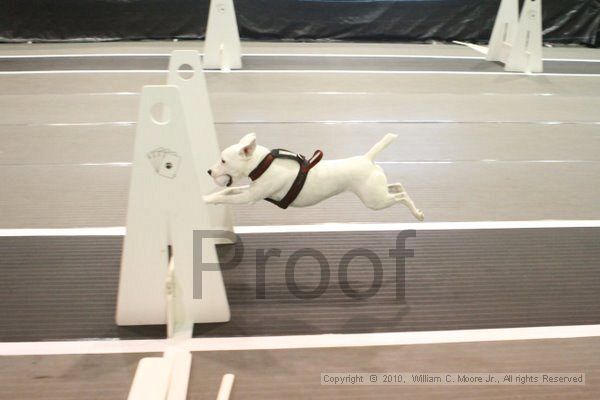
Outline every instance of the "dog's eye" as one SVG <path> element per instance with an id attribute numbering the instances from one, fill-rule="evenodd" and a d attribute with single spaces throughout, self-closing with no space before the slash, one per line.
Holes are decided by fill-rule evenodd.
<path id="1" fill-rule="evenodd" d="M 226 163 L 225 160 L 221 160 L 222 164 L 225 164 Z"/>

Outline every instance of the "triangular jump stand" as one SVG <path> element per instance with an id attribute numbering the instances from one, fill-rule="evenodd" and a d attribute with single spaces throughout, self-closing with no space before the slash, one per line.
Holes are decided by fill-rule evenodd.
<path id="1" fill-rule="evenodd" d="M 210 6 L 205 41 L 203 63 L 205 69 L 218 69 L 225 71 L 242 68 L 241 49 L 239 34 L 233 0 L 212 0 Z"/>
<path id="2" fill-rule="evenodd" d="M 230 320 L 230 310 L 216 252 L 214 239 L 206 238 L 194 248 L 194 230 L 231 229 L 229 211 L 224 209 L 214 217 L 201 197 L 209 189 L 205 164 L 220 159 L 198 52 L 181 51 L 173 54 L 170 65 L 169 83 L 177 83 L 163 86 L 145 86 L 142 90 L 132 169 L 116 316 L 117 325 L 143 325 L 166 324 L 170 346 L 163 357 L 144 358 L 140 361 L 129 395 L 129 400 L 177 400 L 186 398 L 192 354 L 176 345 L 191 337 L 194 323 L 224 322 Z M 185 73 L 193 76 L 180 76 L 182 64 L 190 66 Z"/>
<path id="3" fill-rule="evenodd" d="M 202 200 L 203 193 L 199 185 L 201 173 L 195 161 L 179 89 L 175 86 L 145 86 L 142 91 L 142 97 L 131 178 L 127 219 L 122 261 L 117 311 L 117 325 L 130 325 L 165 324 L 167 311 L 165 286 L 168 276 L 168 267 L 171 255 L 175 268 L 175 278 L 181 291 L 180 299 L 185 310 L 185 319 L 189 322 L 220 322 L 229 320 L 229 309 L 220 271 L 204 271 L 202 275 L 202 299 L 193 299 L 193 230 L 211 230 L 208 207 Z M 218 263 L 214 244 L 204 251 L 205 262 Z"/>
<path id="4" fill-rule="evenodd" d="M 462 44 L 486 55 L 487 61 L 497 61 L 505 64 L 505 71 L 532 73 L 543 72 L 542 49 L 542 0 L 525 0 L 519 17 L 519 0 L 501 0 L 500 7 L 496 19 L 488 47 L 481 46 L 457 41 L 455 43 Z"/>
<path id="5" fill-rule="evenodd" d="M 219 218 L 209 215 L 209 209 L 201 197 L 214 185 L 205 170 L 220 158 L 198 52 L 181 51 L 173 54 L 169 82 L 177 85 L 143 87 L 135 144 L 129 198 L 117 312 L 117 325 L 166 324 L 165 282 L 167 277 L 170 247 L 175 265 L 175 274 L 181 283 L 182 297 L 187 319 L 192 322 L 220 322 L 229 320 L 229 309 L 220 271 L 204 271 L 202 278 L 202 299 L 192 299 L 193 230 L 231 229 L 231 218 L 227 209 L 223 208 L 218 214 Z M 192 67 L 193 76 L 189 79 L 179 78 L 179 66 L 186 64 Z M 214 245 L 203 253 L 206 263 L 217 263 Z"/>

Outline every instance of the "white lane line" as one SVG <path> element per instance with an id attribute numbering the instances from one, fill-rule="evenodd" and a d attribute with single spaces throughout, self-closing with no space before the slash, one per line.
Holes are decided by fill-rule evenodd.
<path id="1" fill-rule="evenodd" d="M 102 74 L 125 73 L 133 73 L 137 74 L 142 73 L 157 73 L 164 74 L 168 72 L 168 70 L 34 70 L 30 71 L 0 71 L 0 75 L 30 75 L 41 74 L 45 75 L 60 74 Z"/>
<path id="2" fill-rule="evenodd" d="M 108 122 L 88 122 L 66 123 L 55 123 L 33 124 L 22 124 L 25 126 L 54 126 L 58 127 L 65 126 L 103 126 L 107 125 L 112 126 L 127 126 L 136 125 L 138 121 L 112 121 Z M 16 124 L 19 125 L 21 124 Z"/>
<path id="3" fill-rule="evenodd" d="M 474 159 L 472 160 L 424 160 L 390 161 L 376 161 L 375 164 L 388 165 L 411 165 L 434 164 L 432 165 L 441 164 L 452 164 L 475 163 L 500 164 L 563 164 L 561 163 L 570 164 L 579 164 L 598 163 L 600 161 L 590 160 L 502 160 L 488 159 L 478 160 Z M 72 165 L 88 165 L 86 164 L 69 164 Z M 107 163 L 108 166 L 116 163 Z M 20 164 L 23 165 L 31 165 L 29 164 Z"/>
<path id="4" fill-rule="evenodd" d="M 474 56 L 463 56 L 441 55 L 428 55 L 406 54 L 360 54 L 338 53 L 321 53 L 317 54 L 313 53 L 248 53 L 241 56 L 260 57 L 287 57 L 318 58 L 397 58 L 420 59 L 455 59 L 478 60 L 482 60 L 486 57 Z"/>
<path id="5" fill-rule="evenodd" d="M 412 223 L 367 223 L 363 224 L 359 223 L 331 223 L 308 225 L 236 226 L 234 231 L 239 234 L 274 233 L 330 232 L 350 232 L 373 231 L 391 231 L 414 230 L 422 231 L 441 230 L 466 230 L 507 229 L 563 228 L 596 227 L 600 227 L 600 220 L 544 220 L 542 221 L 486 221 L 464 222 L 434 222 Z"/>
<path id="6" fill-rule="evenodd" d="M 94 228 L 53 228 L 31 229 L 0 229 L 0 237 L 26 237 L 49 236 L 125 236 L 125 227 L 96 227 Z"/>
<path id="7" fill-rule="evenodd" d="M 414 230 L 422 231 L 441 230 L 474 230 L 497 229 L 526 229 L 549 228 L 593 228 L 600 227 L 600 220 L 534 220 L 530 221 L 485 221 L 463 222 L 433 222 L 411 223 L 333 223 L 298 225 L 234 226 L 235 233 L 244 234 L 280 233 L 349 232 L 391 231 Z M 53 228 L 31 229 L 0 229 L 0 237 L 54 236 L 125 236 L 125 227 L 89 227 L 87 228 Z"/>
<path id="8" fill-rule="evenodd" d="M 425 59 L 465 59 L 482 60 L 486 57 L 474 56 L 429 55 L 399 54 L 365 54 L 323 53 L 319 54 L 309 53 L 242 53 L 242 57 L 282 57 L 323 58 L 402 58 Z M 91 58 L 114 57 L 169 57 L 172 53 L 167 52 L 163 53 L 91 53 L 87 54 L 83 53 L 61 54 L 43 54 L 1 55 L 0 59 L 32 59 L 39 58 L 43 59 L 60 58 Z M 548 61 L 553 60 L 563 61 L 562 59 L 543 59 Z M 581 59 L 570 59 L 577 62 Z M 199 52 L 200 57 L 205 55 Z M 592 62 L 600 60 L 589 60 Z"/>
<path id="9" fill-rule="evenodd" d="M 216 70 L 205 70 L 204 72 L 210 74 L 315 74 L 394 74 L 417 75 L 477 75 L 500 76 L 529 76 L 534 77 L 538 76 L 555 77 L 598 77 L 600 74 L 544 73 L 537 73 L 533 74 L 514 72 L 454 71 L 423 71 L 401 70 L 389 70 L 387 71 L 375 70 L 293 70 L 233 70 L 225 72 Z M 167 74 L 168 70 L 35 70 L 33 71 L 0 71 L 0 75 L 17 75 L 56 74 L 130 74 L 148 73 Z"/>
<path id="10" fill-rule="evenodd" d="M 76 53 L 71 53 L 69 54 L 24 54 L 4 55 L 0 56 L 0 59 L 24 59 L 47 58 L 86 58 L 109 57 L 163 57 L 170 56 L 170 53 L 84 53 L 80 54 Z"/>
<path id="11" fill-rule="evenodd" d="M 316 57 L 361 58 L 404 58 L 427 59 L 454 59 L 477 60 L 485 60 L 485 57 L 481 56 L 464 56 L 442 55 L 427 55 L 405 54 L 355 54 L 333 53 L 318 53 L 320 54 L 308 53 L 248 53 L 241 56 L 266 57 Z M 542 61 L 561 62 L 589 62 L 591 63 L 600 62 L 600 59 L 558 58 L 543 58 Z"/>
<path id="12" fill-rule="evenodd" d="M 289 336 L 207 338 L 194 338 L 178 343 L 178 349 L 192 351 L 215 351 L 318 348 L 378 346 L 479 342 L 500 341 L 533 340 L 596 337 L 600 336 L 600 325 L 579 325 L 573 326 L 533 327 L 463 330 L 399 332 L 385 333 L 305 335 Z M 0 356 L 84 354 L 137 353 L 165 352 L 172 343 L 166 339 L 146 340 L 115 340 L 92 340 L 41 342 L 16 342 L 0 343 Z"/>
<path id="13" fill-rule="evenodd" d="M 312 70 L 237 70 L 228 72 L 216 71 L 204 71 L 210 73 L 239 73 L 243 74 L 262 73 L 270 73 L 277 74 L 281 73 L 320 74 L 334 73 L 339 74 L 402 74 L 413 75 L 430 74 L 453 75 L 489 75 L 512 76 L 544 76 L 595 77 L 600 76 L 600 74 L 583 74 L 561 73 L 527 73 L 513 72 L 491 71 L 434 71 L 392 70 Z"/>
<path id="14" fill-rule="evenodd" d="M 287 57 L 318 58 L 397 58 L 420 59 L 440 59 L 449 60 L 453 59 L 476 60 L 484 60 L 486 57 L 478 56 L 441 55 L 409 54 L 360 54 L 338 53 L 321 53 L 317 54 L 313 53 L 242 53 L 242 57 Z M 1 55 L 0 59 L 24 59 L 47 58 L 81 58 L 116 57 L 167 57 L 171 55 L 170 51 L 162 53 L 101 53 L 43 54 Z M 600 59 L 568 58 L 543 58 L 543 61 L 558 62 L 576 62 L 595 63 L 600 62 Z M 203 52 L 198 54 L 203 57 Z"/>
<path id="15" fill-rule="evenodd" d="M 352 124 L 452 124 L 475 125 L 484 125 L 488 124 L 503 125 L 513 124 L 516 125 L 600 125 L 600 121 L 536 121 L 500 120 L 483 120 L 479 121 L 453 120 L 377 120 L 321 120 L 289 121 L 249 120 L 221 121 L 216 121 L 215 125 L 273 125 L 277 124 L 296 125 L 303 125 L 318 124 L 329 125 Z M 82 126 L 133 126 L 137 124 L 137 121 L 116 121 L 114 122 L 66 122 L 62 123 L 58 122 L 54 123 L 2 123 L 0 126 L 23 127 L 44 127 L 49 126 L 53 127 Z"/>

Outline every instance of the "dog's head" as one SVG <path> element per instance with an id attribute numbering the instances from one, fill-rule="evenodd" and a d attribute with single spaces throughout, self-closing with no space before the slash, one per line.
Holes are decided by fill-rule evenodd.
<path id="1" fill-rule="evenodd" d="M 256 135 L 253 133 L 249 133 L 242 138 L 238 143 L 231 146 L 222 151 L 220 161 L 207 171 L 209 175 L 213 178 L 216 184 L 220 186 L 229 186 L 235 181 L 247 177 L 254 167 L 256 163 L 253 157 L 256 149 Z"/>

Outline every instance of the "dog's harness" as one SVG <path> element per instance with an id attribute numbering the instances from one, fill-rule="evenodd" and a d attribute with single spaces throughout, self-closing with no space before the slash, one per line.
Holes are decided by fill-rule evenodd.
<path id="1" fill-rule="evenodd" d="M 269 198 L 264 199 L 285 210 L 297 197 L 300 193 L 305 183 L 309 171 L 322 159 L 323 155 L 322 150 L 317 150 L 308 161 L 303 155 L 293 153 L 284 149 L 274 149 L 266 156 L 263 159 L 255 169 L 249 174 L 249 178 L 254 181 L 264 174 L 274 160 L 280 158 L 293 160 L 298 162 L 300 167 L 297 175 L 291 187 L 285 196 L 279 201 Z"/>

